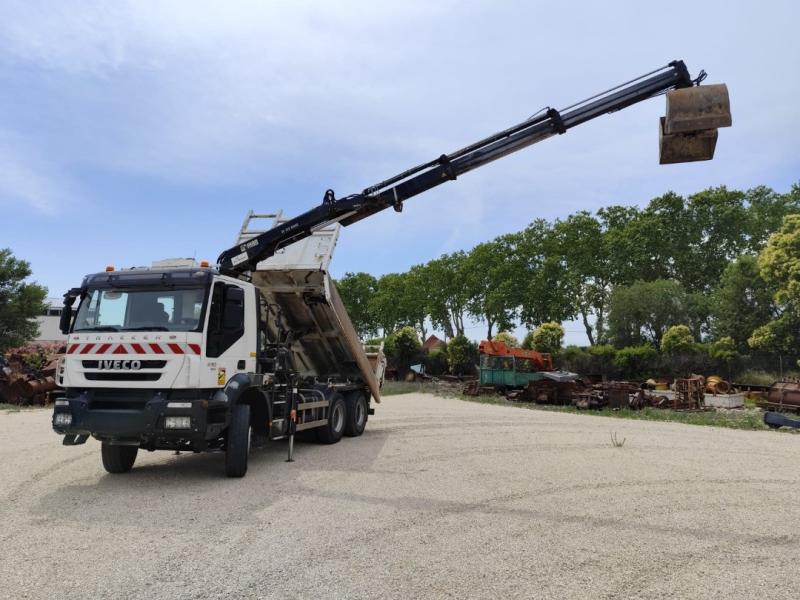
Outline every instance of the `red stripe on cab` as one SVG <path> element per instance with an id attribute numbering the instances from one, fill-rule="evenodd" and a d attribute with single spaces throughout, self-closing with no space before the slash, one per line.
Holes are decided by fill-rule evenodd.
<path id="1" fill-rule="evenodd" d="M 164 354 L 163 350 L 159 344 L 155 343 L 152 343 L 148 344 L 152 352 L 156 354 Z"/>
<path id="2" fill-rule="evenodd" d="M 190 343 L 188 346 L 196 355 L 200 355 L 201 350 L 199 344 L 195 344 Z"/>
<path id="3" fill-rule="evenodd" d="M 107 352 L 107 351 L 111 346 L 111 344 L 107 343 L 100 345 L 100 347 L 98 348 L 96 353 L 101 354 L 103 354 Z"/>
<path id="4" fill-rule="evenodd" d="M 89 343 L 84 346 L 80 352 L 80 354 L 88 354 L 92 349 L 95 345 L 94 343 Z"/>
<path id="5" fill-rule="evenodd" d="M 146 352 L 142 346 L 140 344 L 136 343 L 131 343 L 131 346 L 134 351 L 138 354 L 145 354 Z"/>
<path id="6" fill-rule="evenodd" d="M 78 349 L 79 345 L 80 344 L 73 344 L 68 348 L 67 352 L 68 354 L 72 354 L 73 353 Z"/>
<path id="7" fill-rule="evenodd" d="M 179 344 L 175 343 L 169 343 L 168 346 L 175 354 L 184 354 L 183 350 Z"/>

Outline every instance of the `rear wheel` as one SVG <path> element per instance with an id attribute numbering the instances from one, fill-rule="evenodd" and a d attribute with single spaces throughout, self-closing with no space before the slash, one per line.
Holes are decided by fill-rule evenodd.
<path id="1" fill-rule="evenodd" d="M 326 444 L 332 444 L 338 442 L 342 437 L 344 433 L 347 411 L 345 402 L 341 395 L 337 394 L 332 398 L 329 409 L 328 423 L 324 426 L 317 429 L 317 436 L 319 441 Z"/>
<path id="2" fill-rule="evenodd" d="M 138 453 L 138 447 L 134 446 L 116 445 L 110 444 L 102 441 L 101 450 L 102 463 L 106 471 L 110 473 L 117 474 L 129 472 L 132 468 Z"/>
<path id="3" fill-rule="evenodd" d="M 368 417 L 368 408 L 366 396 L 363 392 L 357 391 L 347 394 L 345 399 L 346 407 L 346 417 L 345 422 L 344 435 L 351 437 L 360 436 L 365 429 Z"/>
<path id="4" fill-rule="evenodd" d="M 225 472 L 228 477 L 243 477 L 247 471 L 251 432 L 250 423 L 250 405 L 241 404 L 234 407 L 228 429 L 225 460 Z"/>

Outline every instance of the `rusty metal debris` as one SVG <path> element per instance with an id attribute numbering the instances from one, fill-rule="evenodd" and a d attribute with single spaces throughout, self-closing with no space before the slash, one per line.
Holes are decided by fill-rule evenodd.
<path id="1" fill-rule="evenodd" d="M 46 404 L 49 399 L 49 393 L 56 389 L 56 374 L 59 358 L 63 353 L 65 349 L 62 344 L 30 344 L 7 352 L 4 357 L 0 356 L 0 402 L 19 405 Z"/>

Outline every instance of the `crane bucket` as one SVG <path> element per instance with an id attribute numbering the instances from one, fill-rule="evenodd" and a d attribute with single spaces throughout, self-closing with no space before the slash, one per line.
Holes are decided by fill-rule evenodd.
<path id="1" fill-rule="evenodd" d="M 666 134 L 672 134 L 712 129 L 731 126 L 732 122 L 728 90 L 724 83 L 675 89 L 666 93 L 666 119 L 663 129 Z"/>
<path id="2" fill-rule="evenodd" d="M 709 160 L 713 158 L 718 135 L 718 129 L 709 129 L 671 134 L 665 133 L 665 118 L 661 116 L 659 128 L 659 145 L 660 153 L 659 160 L 660 164 L 667 164 L 687 162 Z"/>

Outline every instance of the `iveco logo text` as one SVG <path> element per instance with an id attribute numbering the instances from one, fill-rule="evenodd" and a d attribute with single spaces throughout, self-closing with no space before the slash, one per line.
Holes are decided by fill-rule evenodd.
<path id="1" fill-rule="evenodd" d="M 136 370 L 141 369 L 141 360 L 101 360 L 99 363 L 99 369 L 113 369 Z"/>

